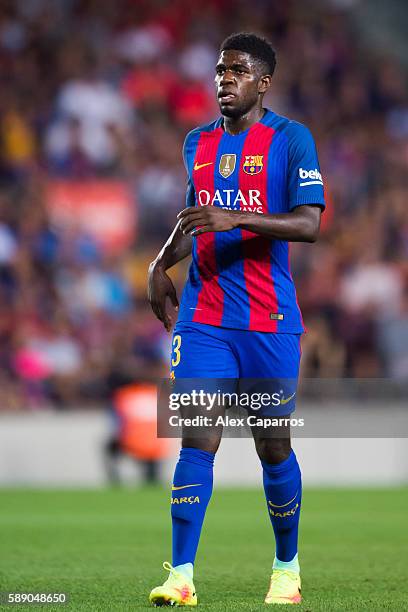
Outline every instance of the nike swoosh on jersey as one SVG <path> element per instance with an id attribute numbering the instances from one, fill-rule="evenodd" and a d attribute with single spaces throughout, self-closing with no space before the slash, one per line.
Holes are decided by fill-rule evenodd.
<path id="1" fill-rule="evenodd" d="M 198 164 L 197 161 L 194 166 L 194 170 L 196 171 L 206 166 L 211 165 L 215 162 L 207 162 L 202 164 Z"/>
<path id="2" fill-rule="evenodd" d="M 296 390 L 292 395 L 287 398 L 282 398 L 280 402 L 281 405 L 285 405 L 286 404 L 296 395 Z"/>
<path id="3" fill-rule="evenodd" d="M 172 491 L 175 491 L 191 487 L 202 486 L 202 484 L 188 484 L 190 485 L 176 486 L 172 485 Z"/>

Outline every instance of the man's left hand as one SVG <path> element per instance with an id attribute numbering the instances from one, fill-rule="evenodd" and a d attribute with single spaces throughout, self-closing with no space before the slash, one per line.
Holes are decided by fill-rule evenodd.
<path id="1" fill-rule="evenodd" d="M 228 231 L 238 226 L 239 211 L 224 210 L 223 208 L 211 205 L 205 205 L 207 206 L 191 207 L 186 208 L 178 214 L 178 218 L 182 220 L 180 227 L 184 234 L 190 234 L 196 236 L 203 233 L 212 232 L 219 232 Z"/>

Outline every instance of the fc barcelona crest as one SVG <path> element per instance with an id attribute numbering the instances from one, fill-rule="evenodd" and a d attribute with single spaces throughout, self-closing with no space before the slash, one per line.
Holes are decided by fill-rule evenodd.
<path id="1" fill-rule="evenodd" d="M 220 159 L 219 167 L 219 171 L 221 175 L 225 178 L 227 178 L 232 175 L 235 169 L 236 163 L 236 154 L 223 154 Z"/>
<path id="2" fill-rule="evenodd" d="M 260 173 L 263 168 L 263 155 L 247 155 L 244 162 L 243 167 L 244 172 L 250 175 L 254 175 Z"/>

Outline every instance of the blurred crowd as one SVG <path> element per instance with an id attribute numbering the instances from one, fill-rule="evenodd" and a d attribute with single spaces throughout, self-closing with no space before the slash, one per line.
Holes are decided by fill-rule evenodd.
<path id="1" fill-rule="evenodd" d="M 185 174 L 180 153 L 186 131 L 217 116 L 213 82 L 218 45 L 233 31 L 255 31 L 269 37 L 278 51 L 278 65 L 267 104 L 275 111 L 306 123 L 314 134 L 327 187 L 328 208 L 323 217 L 321 237 L 315 245 L 292 244 L 292 268 L 308 332 L 303 339 L 303 375 L 408 378 L 408 214 L 407 199 L 408 127 L 407 76 L 395 58 L 360 44 L 347 10 L 328 2 L 211 0 L 199 4 L 186 0 L 117 0 L 113 3 L 94 0 L 2 0 L 0 12 L 0 410 L 51 405 L 62 407 L 97 404 L 121 381 L 166 375 L 170 339 L 146 303 L 146 268 L 175 224 L 175 213 L 184 206 Z M 56 225 L 45 196 L 50 182 L 60 180 L 116 179 L 126 183 L 138 221 L 132 241 L 119 251 L 110 252 L 79 225 Z M 186 268 L 181 264 L 172 276 L 181 288 Z"/>

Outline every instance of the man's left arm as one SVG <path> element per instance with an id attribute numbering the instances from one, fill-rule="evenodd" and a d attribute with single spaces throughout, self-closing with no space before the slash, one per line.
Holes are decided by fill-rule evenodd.
<path id="1" fill-rule="evenodd" d="M 203 206 L 196 208 L 188 208 L 180 212 L 178 217 L 182 219 L 181 228 L 184 234 L 190 234 L 194 236 L 209 232 L 226 231 L 237 228 L 248 230 L 265 237 L 277 240 L 311 242 L 315 241 L 319 232 L 321 211 L 321 206 L 303 205 L 295 208 L 292 212 L 272 215 L 237 211 L 230 211 L 214 206 Z"/>
<path id="2" fill-rule="evenodd" d="M 273 215 L 261 215 L 257 213 L 243 213 L 237 218 L 238 223 L 236 227 L 247 230 L 271 239 L 289 241 L 315 242 L 318 235 L 320 226 L 321 210 L 320 206 L 308 205 L 304 205 L 294 208 L 292 212 Z"/>

